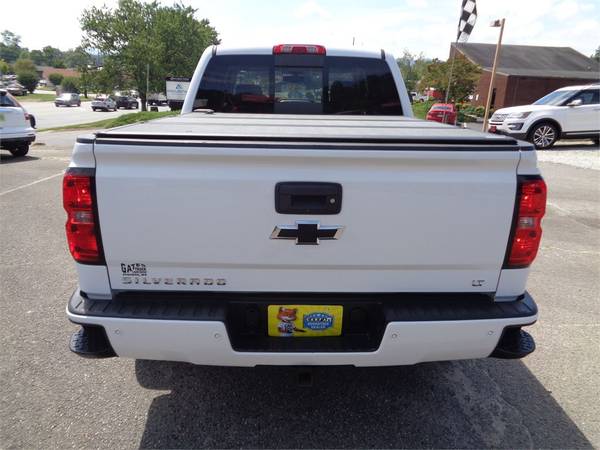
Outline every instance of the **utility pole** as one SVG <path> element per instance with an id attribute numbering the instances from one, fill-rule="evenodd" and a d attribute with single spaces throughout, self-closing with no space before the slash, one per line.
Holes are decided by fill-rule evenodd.
<path id="1" fill-rule="evenodd" d="M 449 74 L 448 85 L 446 91 L 445 99 L 445 103 L 448 103 L 451 87 L 454 65 L 455 62 L 457 49 L 458 39 L 455 42 L 454 51 L 452 54 L 452 59 Z"/>
<path id="2" fill-rule="evenodd" d="M 145 101 L 146 105 L 146 111 L 148 108 L 147 109 L 148 102 L 149 84 L 149 63 L 147 64 L 146 89 Z"/>
<path id="3" fill-rule="evenodd" d="M 500 52 L 503 33 L 505 22 L 505 17 L 500 20 L 496 20 L 492 22 L 490 26 L 495 27 L 500 27 L 499 39 L 496 47 L 492 70 L 487 99 L 483 123 L 482 131 L 486 133 L 488 126 L 488 121 L 492 98 L 494 81 Z"/>

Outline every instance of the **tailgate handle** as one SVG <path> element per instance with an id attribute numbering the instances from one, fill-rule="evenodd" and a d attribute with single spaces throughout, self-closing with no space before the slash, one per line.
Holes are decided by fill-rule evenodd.
<path id="1" fill-rule="evenodd" d="M 299 214 L 326 215 L 337 214 L 341 211 L 342 201 L 342 187 L 340 183 L 318 182 L 281 182 L 276 184 L 275 189 L 275 208 L 278 213 L 283 214 Z"/>

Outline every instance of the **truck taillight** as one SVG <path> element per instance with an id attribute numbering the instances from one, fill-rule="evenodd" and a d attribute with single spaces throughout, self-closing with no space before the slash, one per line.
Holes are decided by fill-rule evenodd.
<path id="1" fill-rule="evenodd" d="M 273 54 L 304 54 L 325 55 L 326 51 L 325 47 L 320 45 L 310 45 L 288 44 L 280 44 L 273 47 Z"/>
<path id="2" fill-rule="evenodd" d="M 509 246 L 509 252 L 505 268 L 521 268 L 529 266 L 534 260 L 537 254 L 541 239 L 542 233 L 541 222 L 545 213 L 547 190 L 544 180 L 540 177 L 533 177 L 525 176 L 518 179 L 518 189 L 516 211 L 516 215 L 511 235 L 512 239 Z"/>
<path id="3" fill-rule="evenodd" d="M 66 230 L 67 239 L 70 251 L 74 259 L 78 262 L 88 264 L 103 264 L 104 258 L 100 243 L 100 236 L 96 211 L 94 176 L 94 169 L 70 168 L 66 172 L 63 179 L 63 206 L 67 213 Z"/>

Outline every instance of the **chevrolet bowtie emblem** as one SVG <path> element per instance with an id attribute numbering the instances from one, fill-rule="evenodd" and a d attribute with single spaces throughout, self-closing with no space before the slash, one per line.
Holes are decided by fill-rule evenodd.
<path id="1" fill-rule="evenodd" d="M 318 245 L 321 240 L 338 240 L 345 227 L 339 225 L 321 226 L 318 221 L 298 221 L 293 225 L 279 225 L 275 227 L 270 237 L 272 239 L 292 239 L 296 241 L 296 245 Z"/>

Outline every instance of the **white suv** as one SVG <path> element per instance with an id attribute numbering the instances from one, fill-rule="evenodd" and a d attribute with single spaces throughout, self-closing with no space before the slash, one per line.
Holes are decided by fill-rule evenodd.
<path id="1" fill-rule="evenodd" d="M 530 105 L 503 108 L 495 111 L 490 120 L 488 131 L 507 135 L 532 142 L 539 149 L 547 149 L 553 146 L 558 139 L 574 139 L 591 138 L 598 144 L 600 136 L 600 84 L 591 85 L 563 87 L 547 95 Z"/>
<path id="2" fill-rule="evenodd" d="M 25 156 L 28 152 L 30 143 L 35 140 L 35 131 L 31 125 L 31 120 L 30 116 L 13 96 L 5 90 L 0 90 L 0 148 L 9 150 L 13 156 Z"/>

